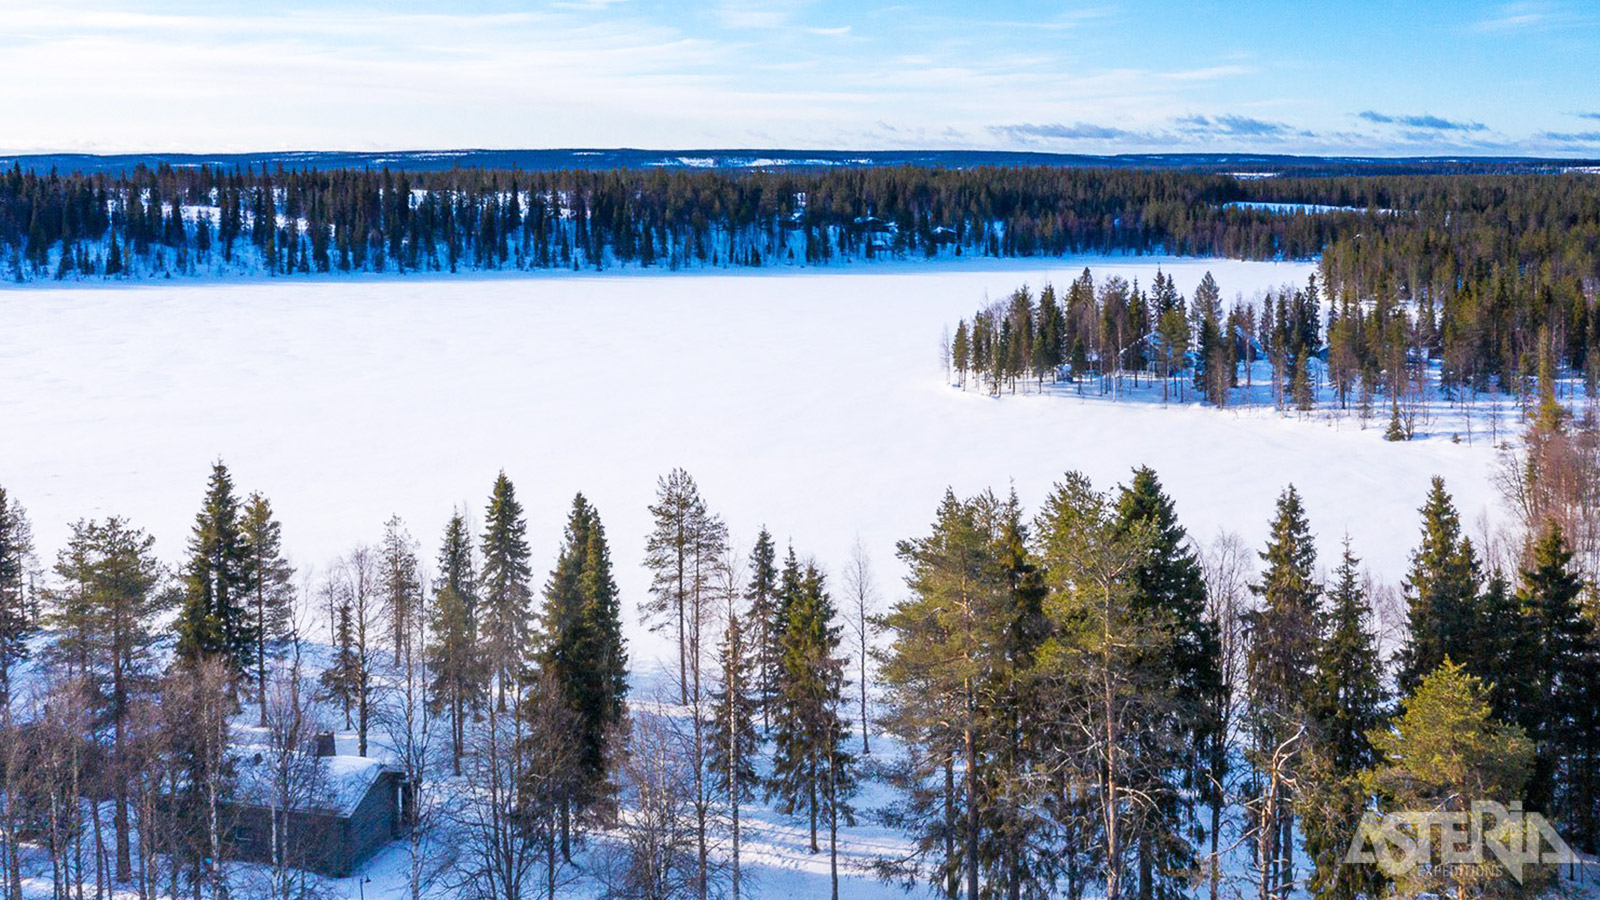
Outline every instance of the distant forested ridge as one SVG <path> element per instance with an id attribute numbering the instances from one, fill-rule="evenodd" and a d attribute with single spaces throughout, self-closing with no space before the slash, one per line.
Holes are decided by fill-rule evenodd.
<path id="1" fill-rule="evenodd" d="M 1027 168 L 929 169 L 912 167 L 801 172 L 584 171 L 534 172 L 466 170 L 420 173 L 373 171 L 230 172 L 163 167 L 122 176 L 36 175 L 14 168 L 0 186 L 0 238 L 12 275 L 23 279 L 225 273 L 299 273 L 765 265 L 773 263 L 822 264 L 843 259 L 951 254 L 1016 257 L 1103 251 L 1302 257 L 1317 253 L 1335 230 L 1322 219 L 1222 208 L 1222 204 L 1254 196 L 1232 177 L 1161 172 Z"/>
<path id="2" fill-rule="evenodd" d="M 1588 340 L 1576 319 L 1591 315 L 1600 275 L 1600 177 L 1591 174 L 1360 176 L 1255 179 L 1169 170 L 984 167 L 957 169 L 909 167 L 697 172 L 680 170 L 540 171 L 461 169 L 434 172 L 237 170 L 162 167 L 113 176 L 36 174 L 16 166 L 0 178 L 0 272 L 17 281 L 296 274 L 815 265 L 874 258 L 913 259 L 947 256 L 1024 257 L 1096 252 L 1157 253 L 1263 259 L 1321 257 L 1331 304 L 1427 301 L 1483 319 L 1476 339 L 1504 343 L 1511 328 L 1531 341 L 1559 308 L 1567 340 Z M 1286 203 L 1323 206 L 1316 213 L 1250 205 Z"/>

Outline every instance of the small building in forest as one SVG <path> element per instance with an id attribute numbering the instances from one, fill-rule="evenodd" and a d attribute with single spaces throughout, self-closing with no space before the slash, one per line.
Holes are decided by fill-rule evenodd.
<path id="1" fill-rule="evenodd" d="M 414 819 L 414 795 L 401 770 L 367 757 L 337 754 L 332 733 L 317 734 L 312 750 L 296 757 L 274 751 L 264 743 L 252 740 L 261 729 L 234 728 L 234 767 L 236 790 L 222 810 L 228 857 L 242 862 L 269 863 L 274 857 L 274 846 L 281 840 L 287 859 L 293 866 L 333 877 L 346 877 L 386 844 L 403 836 Z M 281 834 L 274 835 L 275 820 Z M 285 805 L 284 796 L 295 797 Z"/>

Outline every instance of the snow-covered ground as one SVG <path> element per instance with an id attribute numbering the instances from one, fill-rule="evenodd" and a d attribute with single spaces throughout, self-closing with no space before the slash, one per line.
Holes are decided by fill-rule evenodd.
<path id="1" fill-rule="evenodd" d="M 1346 531 L 1377 577 L 1398 581 L 1417 535 L 1417 512 L 1431 475 L 1444 475 L 1468 523 L 1496 510 L 1489 441 L 1385 443 L 1377 426 L 1153 403 L 1113 403 L 1052 395 L 989 397 L 948 387 L 938 354 L 942 327 L 1021 284 L 1066 283 L 1085 266 L 1149 283 L 1159 264 L 1187 295 L 1209 269 L 1230 297 L 1305 279 L 1312 265 L 1117 257 L 745 273 L 507 276 L 20 289 L 0 291 L 0 483 L 30 511 L 41 553 L 52 558 L 73 519 L 121 514 L 153 532 L 165 559 L 178 561 L 213 459 L 227 460 L 241 489 L 265 491 L 283 521 L 286 546 L 303 572 L 315 572 L 356 543 L 376 541 L 388 516 L 402 515 L 431 558 L 452 505 L 480 514 L 496 470 L 506 469 L 527 509 L 536 571 L 549 570 L 573 492 L 583 490 L 604 517 L 629 617 L 649 582 L 640 562 L 657 476 L 683 465 L 744 546 L 762 525 L 837 572 L 858 534 L 871 552 L 885 599 L 901 595 L 894 541 L 923 533 L 947 484 L 961 494 L 1013 486 L 1032 509 L 1065 470 L 1080 469 L 1108 488 L 1142 463 L 1157 469 L 1192 534 L 1203 540 L 1226 528 L 1260 546 L 1276 495 L 1291 481 L 1301 489 L 1326 563 Z M 799 824 L 760 810 L 751 817 L 751 865 L 767 896 L 813 896 L 827 887 L 826 858 L 804 854 Z M 405 849 L 397 844 L 372 861 L 366 896 L 400 896 Z M 900 837 L 869 825 L 846 831 L 849 856 L 861 860 Z M 649 671 L 666 648 L 630 620 L 631 657 Z M 851 872 L 844 897 L 899 895 Z M 336 886 L 349 897 L 361 890 L 354 878 Z"/>

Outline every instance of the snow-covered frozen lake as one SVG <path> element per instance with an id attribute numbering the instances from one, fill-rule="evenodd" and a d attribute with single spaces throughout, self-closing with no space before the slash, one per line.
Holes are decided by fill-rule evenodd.
<path id="1" fill-rule="evenodd" d="M 241 489 L 266 491 L 284 523 L 286 545 L 303 570 L 317 568 L 358 542 L 377 540 L 389 515 L 401 514 L 431 560 L 452 505 L 465 504 L 478 519 L 496 470 L 507 470 L 527 508 L 537 571 L 549 570 L 572 493 L 584 491 L 603 514 L 630 616 L 649 582 L 640 564 L 656 478 L 673 466 L 685 466 L 744 546 L 763 523 L 827 566 L 839 567 L 859 532 L 874 556 L 881 587 L 899 594 L 894 541 L 923 532 L 946 485 L 963 494 L 1012 485 L 1033 509 L 1064 470 L 1080 469 L 1108 487 L 1142 462 L 1158 470 L 1191 533 L 1203 539 L 1226 527 L 1259 545 L 1277 493 L 1290 481 L 1302 489 L 1327 562 L 1346 530 L 1377 575 L 1396 581 L 1403 572 L 1429 475 L 1444 474 L 1469 524 L 1496 504 L 1488 478 L 1494 451 L 1441 439 L 1393 445 L 1354 424 L 1034 396 L 993 399 L 945 387 L 937 349 L 943 327 L 1020 284 L 1065 283 L 1086 265 L 1148 283 L 1160 264 L 1189 295 L 1205 270 L 1213 270 L 1227 298 L 1307 277 L 1310 264 L 1116 258 L 725 274 L 591 275 L 0 290 L 0 481 L 31 513 L 40 550 L 52 558 L 73 519 L 121 514 L 156 534 L 165 559 L 178 561 L 213 458 L 226 459 Z M 634 627 L 634 660 L 655 658 L 654 644 Z"/>

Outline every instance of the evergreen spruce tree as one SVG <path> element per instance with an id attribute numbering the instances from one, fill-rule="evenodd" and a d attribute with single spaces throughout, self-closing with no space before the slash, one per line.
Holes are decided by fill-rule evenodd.
<path id="1" fill-rule="evenodd" d="M 1193 849 L 1183 832 L 1194 821 L 1192 800 L 1207 778 L 1199 764 L 1211 728 L 1205 700 L 1215 692 L 1220 678 L 1218 635 L 1206 617 L 1205 586 L 1201 569 L 1171 502 L 1151 468 L 1140 467 L 1118 497 L 1116 524 L 1123 536 L 1140 535 L 1143 554 L 1131 574 L 1133 611 L 1145 624 L 1163 635 L 1135 665 L 1146 672 L 1143 678 L 1166 686 L 1168 701 L 1162 721 L 1148 723 L 1142 733 L 1145 783 L 1137 786 L 1146 796 L 1146 826 L 1141 829 L 1138 851 L 1139 900 L 1173 896 L 1180 889 L 1176 880 L 1194 866 Z"/>
<path id="2" fill-rule="evenodd" d="M 1403 693 L 1414 689 L 1422 675 L 1435 669 L 1447 656 L 1463 662 L 1475 659 L 1478 650 L 1470 644 L 1476 625 L 1479 572 L 1476 554 L 1469 540 L 1461 535 L 1460 519 L 1442 478 L 1434 477 L 1424 506 L 1419 510 L 1422 516 L 1422 540 L 1412 557 L 1412 566 L 1403 587 L 1407 601 L 1408 637 L 1399 659 L 1398 686 Z"/>
<path id="3" fill-rule="evenodd" d="M 768 528 L 762 526 L 749 557 L 750 580 L 746 588 L 748 641 L 754 658 L 754 689 L 757 703 L 760 709 L 763 733 L 771 733 L 771 707 L 776 701 L 777 670 L 781 659 L 781 634 L 778 616 L 778 577 L 774 543 Z"/>
<path id="4" fill-rule="evenodd" d="M 408 654 L 406 645 L 414 631 L 411 623 L 422 614 L 422 589 L 416 543 L 407 531 L 402 520 L 397 516 L 393 516 L 386 522 L 383 542 L 379 549 L 378 576 L 384 614 L 390 627 L 389 638 L 395 664 Z"/>
<path id="5" fill-rule="evenodd" d="M 576 742 L 577 777 L 560 810 L 563 854 L 570 860 L 570 830 L 573 817 L 593 810 L 608 811 L 610 767 L 616 755 L 612 742 L 623 719 L 626 688 L 626 656 L 622 644 L 619 605 L 603 528 L 597 513 L 580 492 L 574 499 L 561 549 L 544 591 L 543 630 L 540 670 L 568 708 Z"/>
<path id="6" fill-rule="evenodd" d="M 1533 659 L 1539 652 L 1539 641 L 1532 620 L 1525 614 L 1519 598 L 1503 574 L 1496 570 L 1486 579 L 1478 601 L 1475 627 L 1468 644 L 1472 652 L 1460 662 L 1470 672 L 1493 673 L 1483 687 L 1495 719 L 1504 722 L 1522 724 L 1528 715 L 1536 715 L 1536 667 L 1520 665 L 1514 661 Z"/>
<path id="7" fill-rule="evenodd" d="M 844 749 L 849 727 L 840 716 L 845 659 L 839 654 L 840 632 L 822 574 L 813 566 L 805 566 L 797 593 L 786 611 L 780 683 L 780 710 L 776 717 L 775 746 L 768 795 L 777 798 L 777 808 L 785 814 L 805 814 L 809 820 L 809 849 L 819 852 L 818 828 L 836 814 L 853 823 L 853 811 L 847 802 L 853 788 L 852 756 Z"/>
<path id="8" fill-rule="evenodd" d="M 1309 891 L 1319 900 L 1346 900 L 1379 896 L 1384 883 L 1376 866 L 1347 864 L 1345 857 L 1368 799 L 1360 783 L 1361 772 L 1378 762 L 1368 736 L 1386 721 L 1382 660 L 1369 623 L 1371 612 L 1348 536 L 1332 588 L 1306 707 L 1312 730 L 1299 805 L 1306 851 L 1313 865 Z"/>
<path id="9" fill-rule="evenodd" d="M 1400 414 L 1398 398 L 1392 398 L 1391 413 L 1384 435 L 1386 441 L 1395 442 L 1409 440 L 1410 436 L 1406 430 Z"/>
<path id="10" fill-rule="evenodd" d="M 1251 640 L 1246 661 L 1253 740 L 1251 759 L 1262 785 L 1258 816 L 1257 864 L 1263 897 L 1286 895 L 1293 884 L 1294 832 L 1293 790 L 1303 753 L 1308 724 L 1307 691 L 1312 681 L 1318 637 L 1320 587 L 1315 583 L 1315 547 L 1298 492 L 1291 484 L 1279 498 L 1267 549 L 1260 555 L 1265 566 L 1260 583 L 1251 586 L 1262 603 L 1248 618 Z"/>
<path id="11" fill-rule="evenodd" d="M 1569 840 L 1582 851 L 1592 854 L 1600 851 L 1600 610 L 1595 609 L 1596 597 L 1591 590 L 1588 601 L 1590 629 L 1577 644 L 1571 658 L 1564 690 L 1575 710 L 1568 722 L 1563 742 L 1570 750 L 1563 772 L 1562 791 L 1557 806 L 1570 835 Z"/>
<path id="12" fill-rule="evenodd" d="M 488 675 L 494 684 L 494 701 L 501 710 L 506 709 L 506 696 L 520 677 L 525 655 L 529 647 L 531 610 L 530 553 L 526 538 L 526 523 L 512 483 L 502 470 L 495 481 L 487 508 L 481 544 L 482 568 L 479 580 L 480 628 Z"/>
<path id="13" fill-rule="evenodd" d="M 1223 340 L 1220 289 L 1211 273 L 1207 271 L 1195 291 L 1190 309 L 1193 320 L 1191 327 L 1195 342 L 1195 352 L 1194 387 L 1219 407 L 1215 390 L 1215 369 L 1213 361 Z"/>
<path id="14" fill-rule="evenodd" d="M 1051 840 L 1047 791 L 1040 788 L 1054 776 L 1047 759 L 1039 751 L 1040 716 L 1037 708 L 1046 701 L 1034 668 L 1051 629 L 1043 608 L 1049 592 L 1041 565 L 1028 546 L 1029 534 L 1020 503 L 1013 491 L 1003 503 L 993 507 L 989 517 L 990 549 L 1001 585 L 999 654 L 982 690 L 992 708 L 987 711 L 982 743 L 988 760 L 981 792 L 984 797 L 983 817 L 991 836 L 982 857 L 995 891 L 1009 897 L 1032 895 L 1049 887 L 1060 867 L 1055 860 L 1035 849 Z"/>
<path id="15" fill-rule="evenodd" d="M 241 522 L 231 476 L 225 465 L 218 461 L 213 467 L 204 504 L 197 516 L 188 547 L 190 557 L 183 574 L 184 600 L 176 625 L 178 636 L 176 654 L 180 663 L 190 667 L 206 656 L 224 657 L 234 675 L 241 676 L 250 671 L 257 645 L 256 633 L 245 606 L 254 588 L 250 573 L 250 550 Z"/>
<path id="16" fill-rule="evenodd" d="M 12 669 L 28 656 L 27 638 L 35 629 L 28 607 L 26 568 L 33 551 L 30 531 L 25 513 L 19 503 L 0 486 L 0 709 L 9 709 Z"/>
<path id="17" fill-rule="evenodd" d="M 1593 680 L 1595 622 L 1587 620 L 1579 598 L 1584 584 L 1572 565 L 1572 555 L 1560 525 L 1550 521 L 1532 545 L 1517 597 L 1538 651 L 1513 663 L 1530 671 L 1530 703 L 1520 721 L 1536 751 L 1528 786 L 1527 801 L 1535 808 L 1572 820 L 1593 816 L 1594 796 L 1576 797 L 1571 789 L 1579 774 L 1575 765 L 1585 757 L 1587 734 L 1574 727 L 1585 714 L 1584 704 L 1590 697 L 1586 682 Z"/>
<path id="18" fill-rule="evenodd" d="M 460 776 L 467 720 L 486 695 L 486 674 L 478 634 L 476 583 L 472 541 L 462 513 L 455 512 L 446 526 L 437 562 L 438 573 L 434 588 L 434 601 L 429 627 L 431 638 L 426 652 L 432 677 L 429 692 L 434 713 L 446 712 L 449 725 L 453 772 Z"/>
<path id="19" fill-rule="evenodd" d="M 294 569 L 283 556 L 281 545 L 281 525 L 275 518 L 268 498 L 254 491 L 244 505 L 240 524 L 247 552 L 247 570 L 251 590 L 249 600 L 250 623 L 256 640 L 254 651 L 256 690 L 260 708 L 260 725 L 266 726 L 267 663 L 274 645 L 291 637 L 295 593 L 292 583 Z"/>
<path id="20" fill-rule="evenodd" d="M 620 735 L 627 716 L 626 702 L 629 662 L 621 618 L 621 606 L 605 531 L 598 512 L 594 512 L 586 549 L 586 560 L 580 586 L 584 599 L 584 616 L 590 641 L 585 649 L 591 670 L 585 710 L 587 734 L 605 742 L 604 757 L 609 763 L 616 754 L 609 742 Z"/>
<path id="21" fill-rule="evenodd" d="M 971 339 L 966 320 L 962 319 L 958 324 L 951 346 L 951 361 L 955 371 L 964 388 L 967 374 L 971 366 L 972 354 Z"/>
<path id="22" fill-rule="evenodd" d="M 792 607 L 799 602 L 803 586 L 803 572 L 792 544 L 789 544 L 779 576 L 775 608 L 773 633 L 775 640 L 774 648 L 777 665 L 781 670 L 787 629 Z"/>
<path id="23" fill-rule="evenodd" d="M 757 698 L 753 648 L 747 641 L 742 620 L 734 608 L 727 613 L 727 623 L 718 650 L 720 684 L 713 694 L 713 711 L 708 733 L 711 746 L 708 758 L 714 788 L 723 794 L 732 806 L 751 799 L 759 784 L 754 763 L 760 744 L 756 726 Z"/>
<path id="24" fill-rule="evenodd" d="M 1065 314 L 1058 301 L 1054 285 L 1046 284 L 1039 297 L 1037 320 L 1038 334 L 1035 341 L 1035 357 L 1041 374 L 1050 374 L 1054 381 L 1060 367 L 1066 360 L 1065 333 Z"/>
<path id="25" fill-rule="evenodd" d="M 1290 395 L 1298 411 L 1307 412 L 1314 407 L 1314 389 L 1309 361 L 1309 349 L 1302 346 L 1293 362 L 1293 367 L 1290 380 Z"/>
<path id="26" fill-rule="evenodd" d="M 332 665 L 321 673 L 319 681 L 325 698 L 337 703 L 343 712 L 344 726 L 346 730 L 353 728 L 352 713 L 360 698 L 361 684 L 364 677 L 357 647 L 352 600 L 347 596 L 342 599 L 337 608 L 335 632 L 336 636 L 335 657 Z"/>

